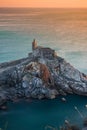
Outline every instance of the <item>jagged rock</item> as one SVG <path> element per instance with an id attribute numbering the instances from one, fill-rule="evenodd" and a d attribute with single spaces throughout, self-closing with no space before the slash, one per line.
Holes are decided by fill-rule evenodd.
<path id="1" fill-rule="evenodd" d="M 68 101 L 64 98 L 64 97 L 60 99 L 64 102 Z"/>
<path id="2" fill-rule="evenodd" d="M 0 105 L 1 105 L 8 100 L 12 100 L 20 98 L 25 98 L 23 97 L 30 98 L 39 98 L 37 99 L 47 98 L 51 99 L 56 98 L 57 95 L 61 94 L 62 95 L 71 94 L 75 93 L 74 94 L 84 95 L 87 96 L 87 76 L 76 69 L 68 63 L 62 58 L 56 55 L 55 56 L 55 51 L 49 48 L 38 47 L 35 41 L 35 47 L 33 42 L 33 52 L 28 56 L 30 57 L 25 58 L 15 61 L 4 63 L 0 64 Z"/>
<path id="3" fill-rule="evenodd" d="M 56 98 L 57 95 L 59 95 L 58 91 L 54 89 L 55 90 L 49 90 L 47 94 L 46 95 L 47 98 L 52 99 Z"/>
<path id="4" fill-rule="evenodd" d="M 40 76 L 42 80 L 46 83 L 48 83 L 51 76 L 47 66 L 43 64 L 40 63 Z"/>
<path id="5" fill-rule="evenodd" d="M 4 110 L 7 109 L 6 105 L 7 101 L 6 96 L 4 91 L 0 91 L 0 109 Z"/>

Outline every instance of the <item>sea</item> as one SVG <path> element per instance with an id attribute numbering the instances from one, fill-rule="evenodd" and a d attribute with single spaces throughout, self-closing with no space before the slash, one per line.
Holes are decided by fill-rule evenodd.
<path id="1" fill-rule="evenodd" d="M 77 69 L 86 74 L 87 74 L 87 9 L 73 9 L 42 8 L 44 9 L 38 8 L 0 8 L 0 63 L 11 61 L 26 57 L 28 56 L 28 53 L 32 51 L 32 42 L 35 38 L 39 46 L 49 47 L 57 51 L 58 56 L 62 57 L 73 66 Z M 79 125 L 81 129 L 82 128 L 84 119 L 87 115 L 87 107 L 85 106 L 87 103 L 87 97 L 83 97 L 75 95 L 69 95 L 65 97 L 67 101 L 68 102 L 62 102 L 61 100 L 62 96 L 60 96 L 56 99 L 50 100 L 45 99 L 43 100 L 30 100 L 22 101 L 15 103 L 9 102 L 8 105 L 8 110 L 6 111 L 0 111 L 0 128 L 2 128 L 8 130 L 43 130 L 47 130 L 52 129 L 52 127 L 60 129 L 58 128 L 63 125 L 65 120 L 69 120 L 72 124 L 76 124 Z"/>

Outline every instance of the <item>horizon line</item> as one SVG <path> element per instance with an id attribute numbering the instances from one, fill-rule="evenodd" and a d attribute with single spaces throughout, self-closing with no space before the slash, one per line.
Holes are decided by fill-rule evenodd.
<path id="1" fill-rule="evenodd" d="M 0 7 L 1 8 L 29 8 L 36 9 L 34 8 L 39 9 L 87 9 L 87 7 L 19 7 L 21 6 L 17 7 L 10 7 L 4 6 L 6 7 Z"/>

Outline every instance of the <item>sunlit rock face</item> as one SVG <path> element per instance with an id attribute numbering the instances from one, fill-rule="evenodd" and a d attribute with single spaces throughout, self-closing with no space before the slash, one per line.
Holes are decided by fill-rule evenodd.
<path id="1" fill-rule="evenodd" d="M 36 45 L 36 42 L 34 41 L 35 42 L 35 47 L 33 43 L 34 48 L 33 46 L 32 54 L 31 52 L 27 58 L 26 58 L 11 62 L 4 63 L 0 64 L 0 106 L 5 102 L 8 100 L 13 100 L 19 98 L 39 98 L 37 99 L 47 98 L 51 99 L 55 98 L 60 94 L 65 95 L 69 93 L 73 93 L 87 96 L 87 76 L 84 74 L 80 72 L 68 63 L 62 58 L 56 55 L 55 51 L 50 48 L 44 48 Z"/>

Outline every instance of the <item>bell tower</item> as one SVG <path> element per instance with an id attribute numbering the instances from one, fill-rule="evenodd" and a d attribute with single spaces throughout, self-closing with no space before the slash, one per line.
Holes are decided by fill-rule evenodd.
<path id="1" fill-rule="evenodd" d="M 34 39 L 32 43 L 32 50 L 35 50 L 37 47 L 37 43 L 35 39 Z"/>

